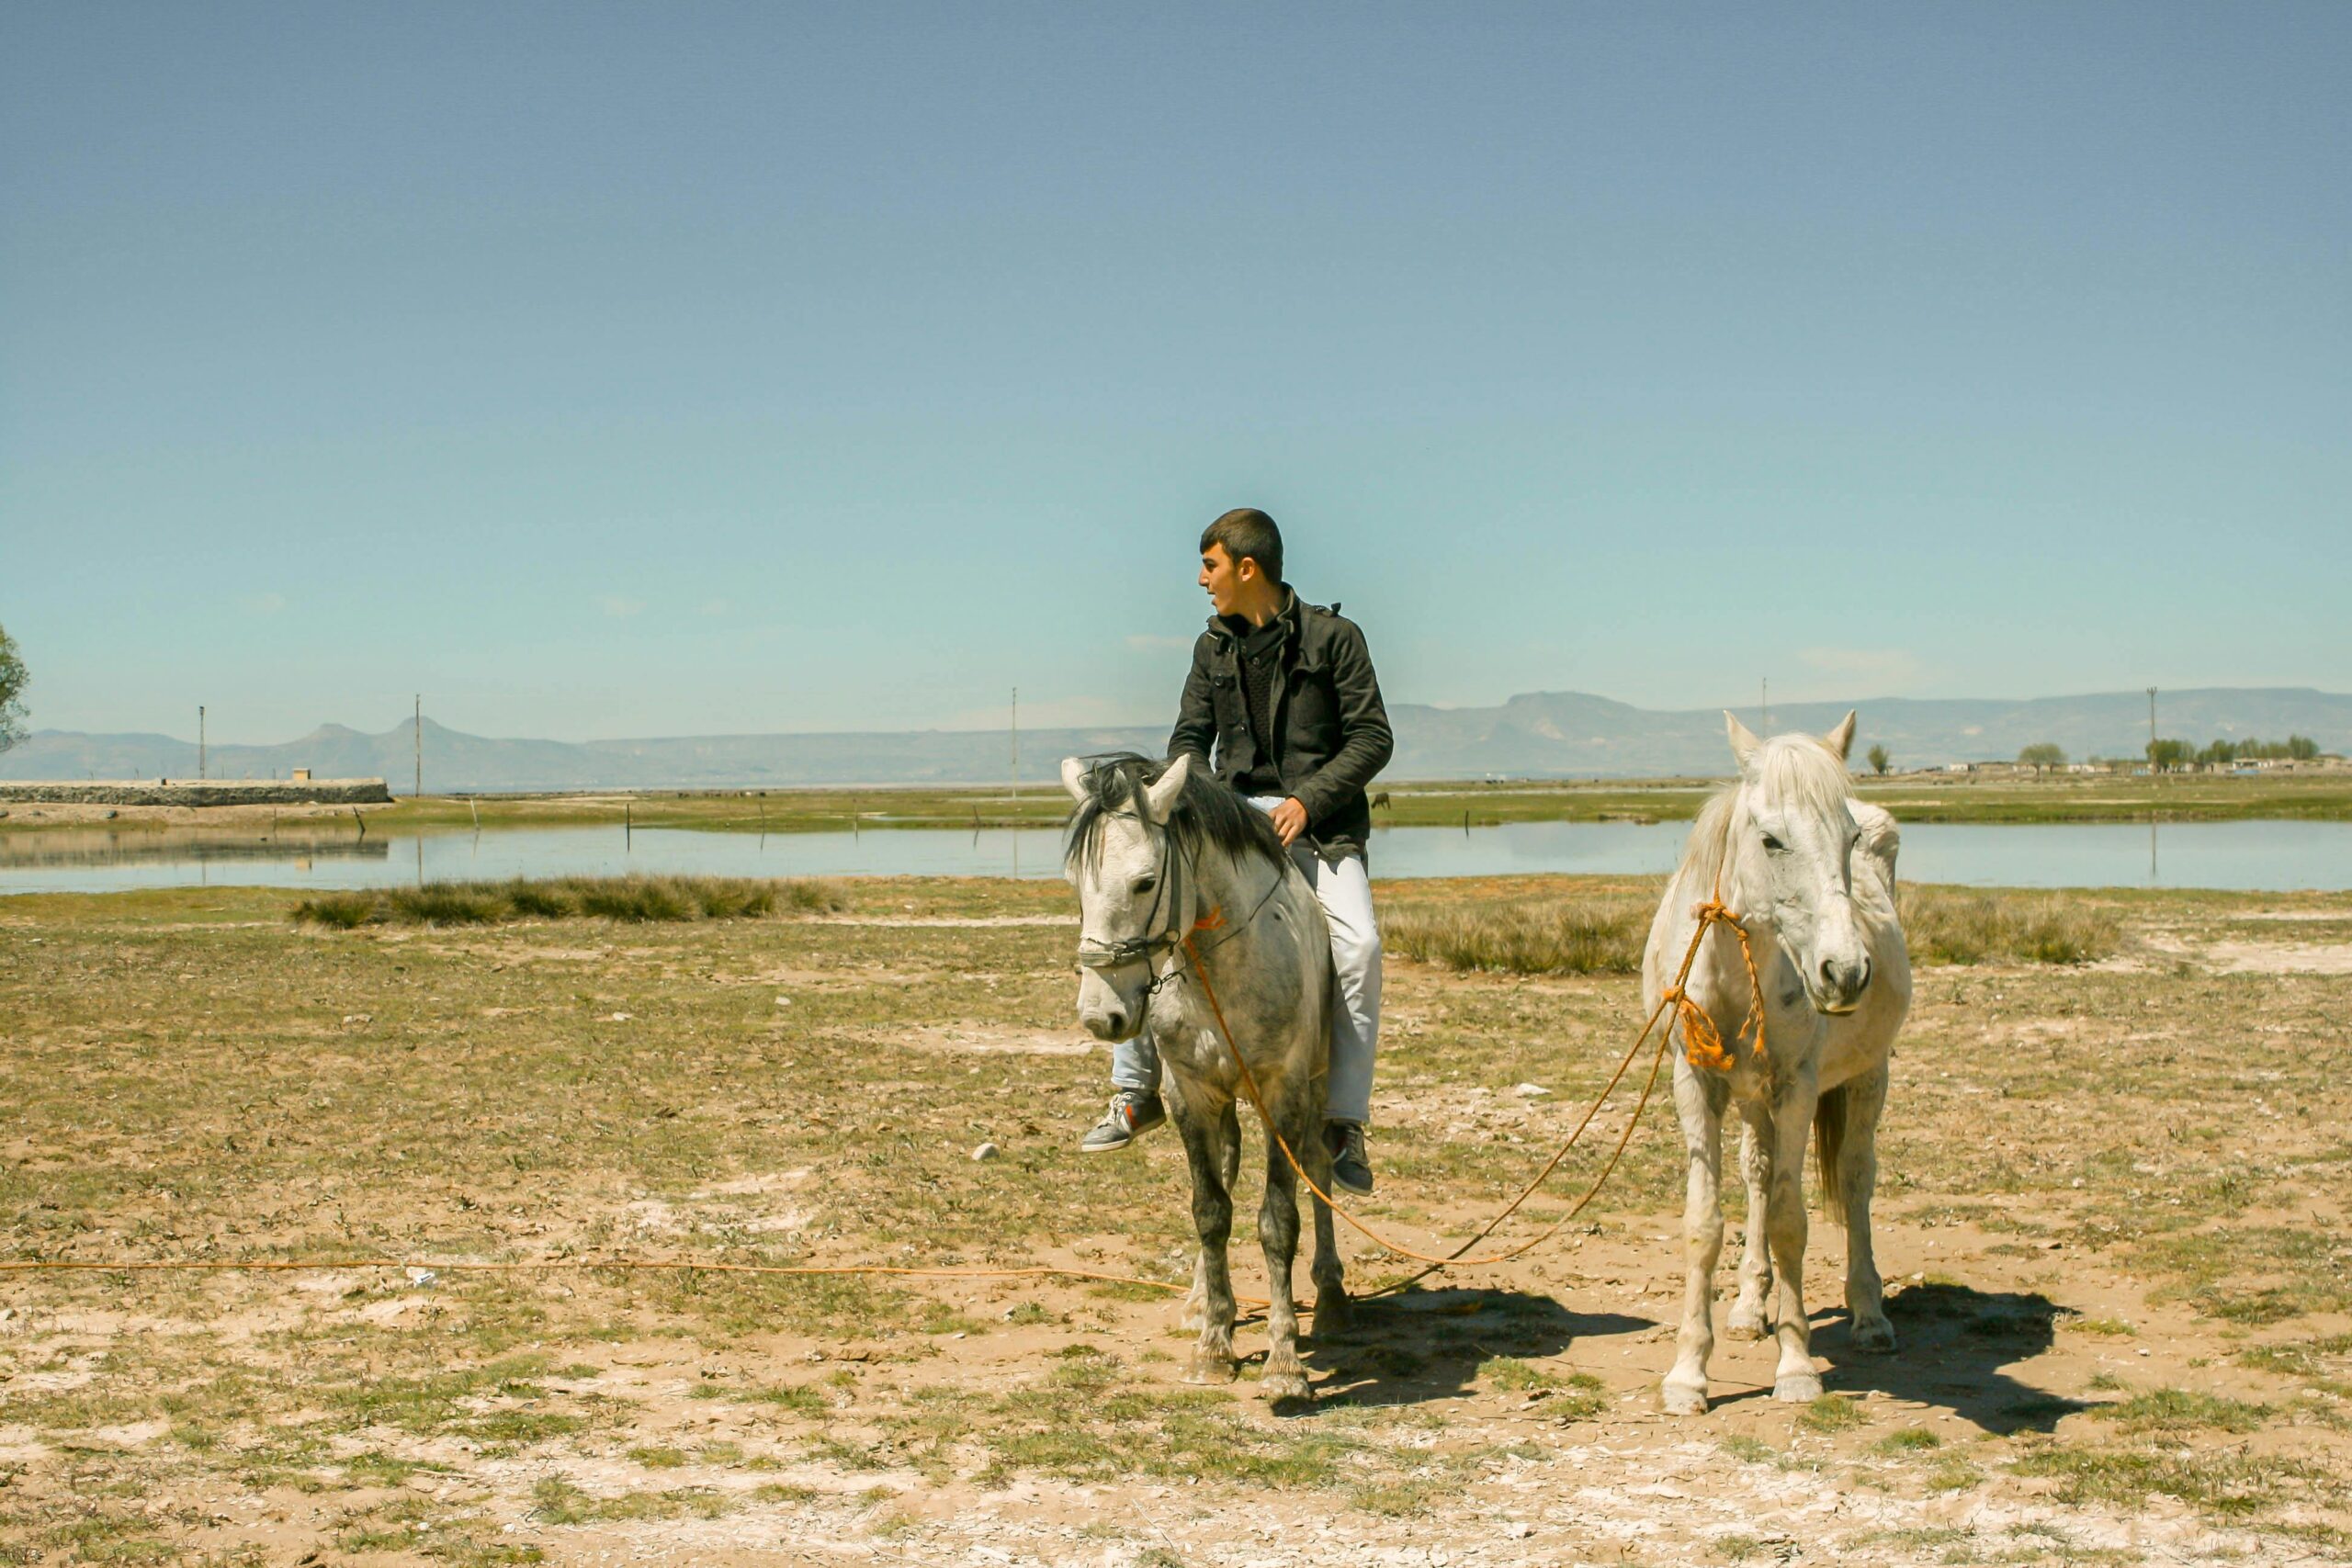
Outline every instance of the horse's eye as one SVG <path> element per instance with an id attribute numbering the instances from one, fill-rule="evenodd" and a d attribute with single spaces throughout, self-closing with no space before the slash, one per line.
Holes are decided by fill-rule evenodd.
<path id="1" fill-rule="evenodd" d="M 1134 885 L 1134 892 L 1139 895 L 1151 893 L 1157 884 L 1156 877 L 1148 875 L 1137 880 Z"/>
<path id="2" fill-rule="evenodd" d="M 1785 847 L 1781 841 L 1769 832 L 1762 836 L 1762 845 L 1768 852 L 1778 852 L 1783 851 Z"/>

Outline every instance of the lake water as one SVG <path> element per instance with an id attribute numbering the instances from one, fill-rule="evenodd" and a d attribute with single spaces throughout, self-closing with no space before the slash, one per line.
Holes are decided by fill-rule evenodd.
<path id="1" fill-rule="evenodd" d="M 442 834 L 255 838 L 213 831 L 154 832 L 77 829 L 0 834 L 0 893 L 247 885 L 326 889 L 560 874 L 687 874 L 759 877 L 907 874 L 1046 877 L 1059 874 L 1059 835 L 1056 830 L 893 830 L 758 835 L 602 827 Z M 2352 889 L 2352 823 L 2263 821 L 2152 825 L 1911 825 L 1904 828 L 1901 869 L 1905 881 L 2013 886 L 2109 886 L 2254 889 Z M 1475 829 L 1401 828 L 1375 832 L 1371 862 L 1375 876 L 1408 877 L 1534 873 L 1661 874 L 1672 868 L 1689 825 L 1549 822 Z"/>

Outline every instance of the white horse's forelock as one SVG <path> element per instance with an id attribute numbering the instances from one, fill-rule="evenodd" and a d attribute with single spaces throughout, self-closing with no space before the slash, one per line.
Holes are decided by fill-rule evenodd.
<path id="1" fill-rule="evenodd" d="M 1760 798 L 1781 809 L 1804 809 L 1827 814 L 1842 809 L 1853 797 L 1850 776 L 1843 761 L 1820 737 L 1792 732 L 1771 738 L 1759 745 L 1744 781 L 1735 781 L 1704 802 L 1687 840 L 1677 870 L 1691 872 L 1700 883 L 1713 884 L 1723 868 L 1723 858 L 1727 843 L 1726 820 L 1734 808 L 1743 782 L 1753 782 Z"/>

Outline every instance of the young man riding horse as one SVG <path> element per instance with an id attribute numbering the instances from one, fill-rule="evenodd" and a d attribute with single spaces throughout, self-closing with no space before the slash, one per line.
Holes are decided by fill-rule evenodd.
<path id="1" fill-rule="evenodd" d="M 1200 537 L 1200 579 L 1216 611 L 1195 646 L 1168 754 L 1191 754 L 1268 816 L 1327 916 L 1338 987 L 1333 1001 L 1326 1130 L 1337 1187 L 1360 1197 L 1374 1190 L 1365 1137 L 1378 1030 L 1382 953 L 1364 862 L 1371 817 L 1364 788 L 1393 753 L 1393 739 L 1374 671 L 1360 628 L 1330 609 L 1302 603 L 1283 580 L 1283 545 L 1272 519 L 1247 507 L 1219 516 Z M 1120 1149 L 1165 1119 L 1158 1055 L 1147 1033 L 1114 1046 L 1111 1108 L 1080 1145 L 1087 1154 Z"/>

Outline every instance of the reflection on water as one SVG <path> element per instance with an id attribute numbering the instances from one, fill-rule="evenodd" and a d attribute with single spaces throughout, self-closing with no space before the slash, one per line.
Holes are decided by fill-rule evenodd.
<path id="1" fill-rule="evenodd" d="M 0 869 L 209 864 L 230 862 L 287 863 L 328 860 L 387 860 L 390 842 L 381 835 L 363 838 L 348 830 L 338 836 L 300 833 L 254 835 L 205 829 L 122 830 L 59 829 L 0 835 Z"/>
<path id="2" fill-rule="evenodd" d="M 254 835 L 248 832 L 68 830 L 0 833 L 0 892 L 95 891 L 180 886 L 251 884 L 321 889 L 523 876 L 677 874 L 766 877 L 895 874 L 1050 877 L 1060 874 L 1057 829 L 915 829 L 757 835 L 616 826 L 422 835 Z M 2352 889 L 2352 822 L 2236 822 L 2153 825 L 1914 825 L 1904 828 L 1901 869 L 1905 881 L 2021 886 L 2150 886 L 2253 889 Z M 1544 873 L 1664 874 L 1676 863 L 1688 824 L 1547 823 L 1475 829 L 1413 828 L 1376 830 L 1370 852 L 1375 876 L 1409 877 Z"/>

